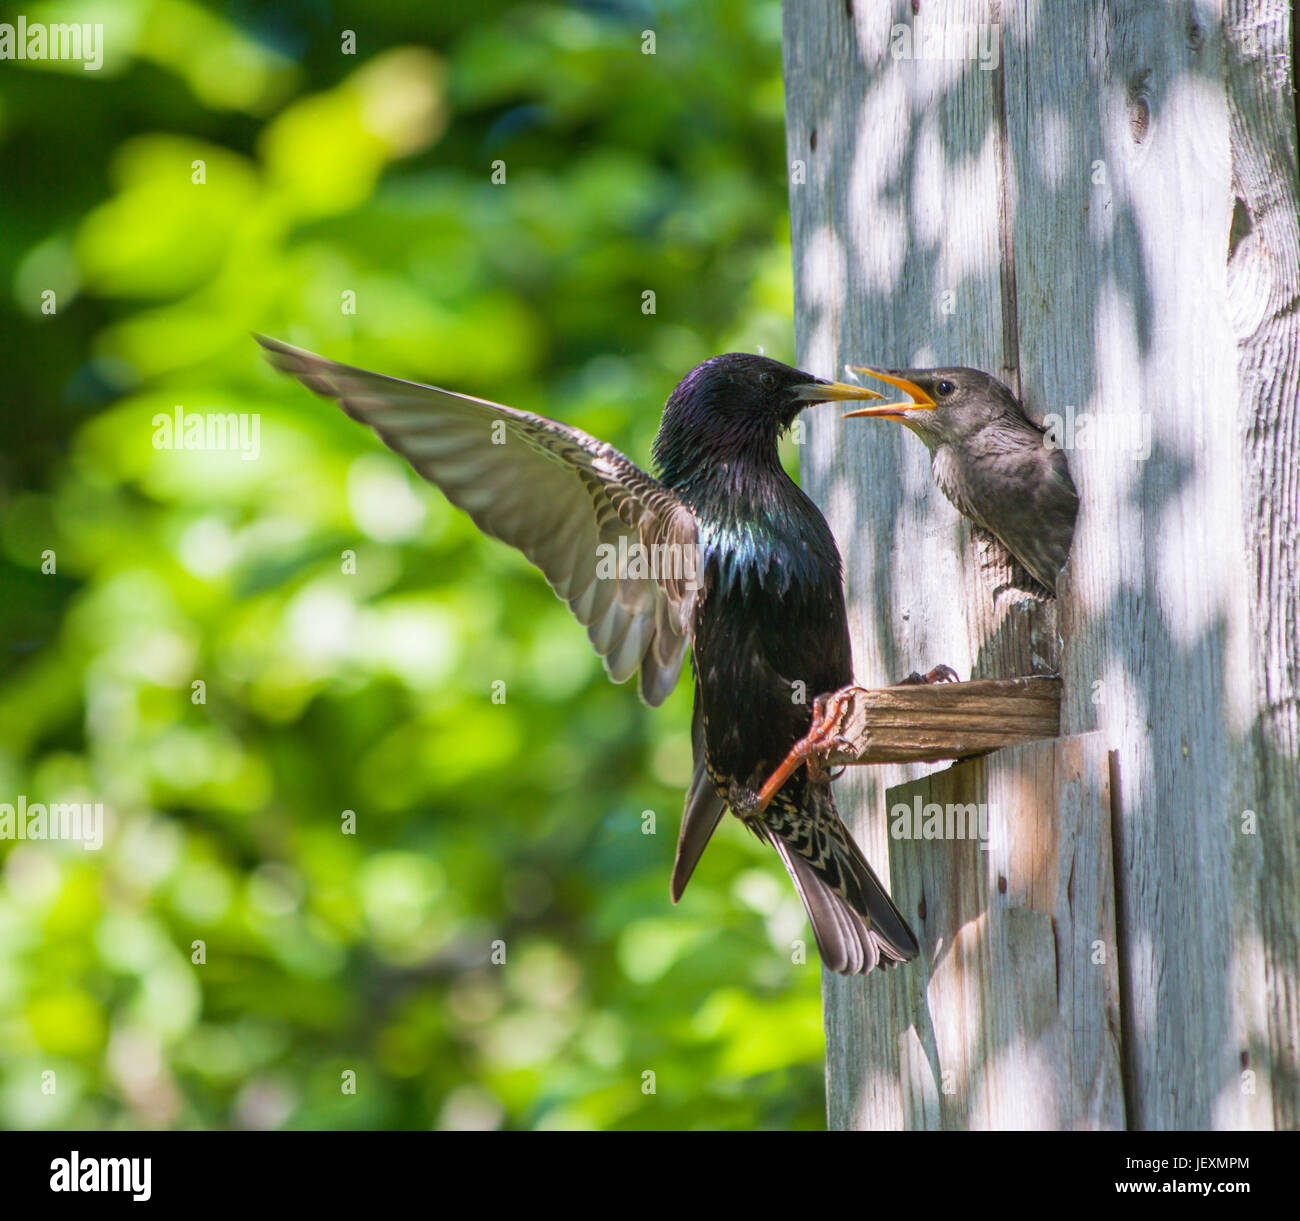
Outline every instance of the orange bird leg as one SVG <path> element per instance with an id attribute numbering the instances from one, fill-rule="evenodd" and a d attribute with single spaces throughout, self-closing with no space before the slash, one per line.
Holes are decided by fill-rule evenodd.
<path id="1" fill-rule="evenodd" d="M 811 774 L 821 775 L 820 758 L 829 753 L 839 741 L 837 730 L 851 696 L 846 690 L 829 694 L 815 699 L 813 722 L 808 732 L 796 742 L 785 759 L 764 783 L 758 794 L 756 812 L 764 811 L 775 795 L 801 764 L 807 763 Z"/>

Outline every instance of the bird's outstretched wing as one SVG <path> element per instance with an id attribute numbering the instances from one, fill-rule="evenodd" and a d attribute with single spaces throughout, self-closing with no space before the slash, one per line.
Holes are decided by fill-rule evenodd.
<path id="1" fill-rule="evenodd" d="M 488 534 L 517 548 L 537 567 L 583 625 L 613 680 L 621 683 L 639 671 L 641 696 L 652 706 L 661 703 L 675 685 L 689 641 L 696 588 L 697 525 L 688 507 L 671 491 L 610 446 L 577 429 L 529 412 L 344 365 L 267 337 L 257 336 L 273 364 L 322 396 L 334 398 L 348 415 L 369 427 Z"/>

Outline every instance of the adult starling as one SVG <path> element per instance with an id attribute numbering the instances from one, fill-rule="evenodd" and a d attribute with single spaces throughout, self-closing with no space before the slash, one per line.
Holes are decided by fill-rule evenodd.
<path id="1" fill-rule="evenodd" d="M 1070 549 L 1079 500 L 1062 450 L 1047 445 L 1045 430 L 1028 418 L 1011 390 L 992 376 L 978 370 L 963 367 L 877 371 L 858 366 L 855 371 L 880 379 L 910 394 L 912 402 L 879 405 L 846 413 L 846 417 L 895 418 L 921 438 L 930 451 L 934 476 L 947 497 L 963 515 L 998 538 L 1035 581 L 1055 596 L 1057 579 Z"/>
<path id="2" fill-rule="evenodd" d="M 693 721 L 694 775 L 687 797 L 670 892 L 676 902 L 726 808 L 779 853 L 807 910 L 824 962 L 832 971 L 854 974 L 916 957 L 917 941 L 838 816 L 827 778 L 797 775 L 760 811 L 755 790 L 811 725 L 811 699 L 853 680 L 838 548 L 820 511 L 785 473 L 778 458 L 777 440 L 807 405 L 822 401 L 881 398 L 875 391 L 820 379 L 762 356 L 735 353 L 709 359 L 686 375 L 668 399 L 653 449 L 660 477 L 654 478 L 609 445 L 565 424 L 497 404 L 343 365 L 260 336 L 272 362 L 365 424 L 489 534 L 520 549 L 569 605 L 616 682 L 639 673 L 642 698 L 657 706 L 672 689 L 689 648 L 697 678 Z M 613 551 L 633 562 L 601 572 Z"/>

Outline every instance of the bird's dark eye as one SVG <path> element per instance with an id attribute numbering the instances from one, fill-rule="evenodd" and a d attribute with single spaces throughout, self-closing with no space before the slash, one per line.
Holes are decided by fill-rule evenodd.
<path id="1" fill-rule="evenodd" d="M 956 388 L 953 382 L 945 379 L 940 381 L 936 386 L 936 393 L 937 397 L 946 397 L 952 394 Z"/>
<path id="2" fill-rule="evenodd" d="M 776 384 L 776 379 L 774 374 L 770 371 L 765 371 L 760 374 L 759 380 L 764 387 L 771 388 Z"/>

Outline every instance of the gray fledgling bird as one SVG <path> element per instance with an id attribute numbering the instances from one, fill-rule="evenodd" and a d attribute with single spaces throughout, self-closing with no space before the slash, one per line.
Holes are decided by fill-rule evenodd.
<path id="1" fill-rule="evenodd" d="M 1029 419 L 1009 387 L 982 371 L 961 367 L 878 371 L 854 365 L 855 371 L 887 382 L 910 395 L 912 401 L 877 405 L 845 413 L 845 418 L 867 417 L 896 419 L 922 439 L 931 453 L 933 475 L 946 496 L 963 515 L 998 538 L 1033 579 L 1053 594 L 1072 541 L 1079 500 L 1062 450 L 1048 445 L 1045 430 Z"/>

